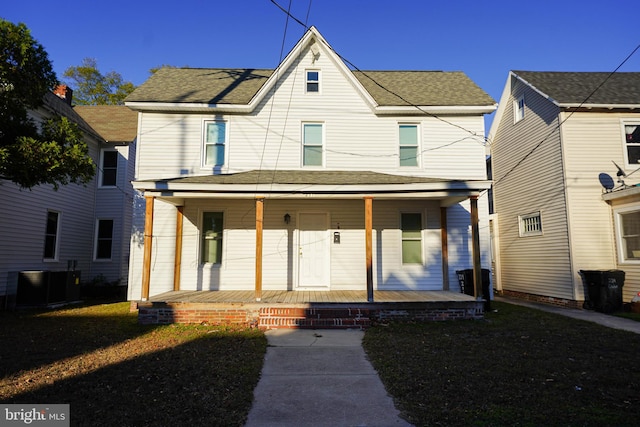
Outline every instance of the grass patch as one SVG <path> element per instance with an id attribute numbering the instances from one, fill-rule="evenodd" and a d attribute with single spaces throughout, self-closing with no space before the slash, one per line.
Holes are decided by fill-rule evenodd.
<path id="1" fill-rule="evenodd" d="M 640 352 L 640 340 L 636 334 L 611 329 L 595 324 L 519 306 L 496 302 L 492 306 L 497 312 L 487 314 L 484 321 L 471 321 L 394 324 L 373 327 L 366 332 L 363 345 L 371 361 L 404 417 L 417 426 L 457 425 L 472 426 L 513 425 L 524 426 L 554 425 L 563 426 L 638 425 L 640 418 L 640 368 L 637 357 Z"/>
<path id="2" fill-rule="evenodd" d="M 0 396 L 0 403 L 69 403 L 71 407 L 71 425 L 112 426 L 177 425 L 242 426 L 252 404 L 254 389 L 259 379 L 267 343 L 264 334 L 258 330 L 192 325 L 147 326 L 138 324 L 136 313 L 129 313 L 129 302 L 37 312 L 0 312 Z"/>

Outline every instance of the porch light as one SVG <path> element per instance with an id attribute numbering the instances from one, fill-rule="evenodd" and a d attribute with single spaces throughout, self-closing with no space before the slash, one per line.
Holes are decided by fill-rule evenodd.
<path id="1" fill-rule="evenodd" d="M 284 216 L 284 220 L 285 224 L 289 224 L 291 219 L 291 218 L 290 214 L 286 213 Z"/>

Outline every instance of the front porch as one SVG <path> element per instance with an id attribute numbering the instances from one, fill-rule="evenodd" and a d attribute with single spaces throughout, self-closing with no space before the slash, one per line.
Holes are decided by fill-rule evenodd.
<path id="1" fill-rule="evenodd" d="M 208 324 L 236 324 L 264 329 L 285 328 L 312 328 L 316 329 L 339 328 L 367 328 L 373 322 L 396 320 L 438 321 L 460 319 L 482 319 L 484 314 L 484 302 L 466 294 L 447 291 L 374 291 L 373 302 L 369 301 L 367 290 L 359 291 L 263 291 L 260 302 L 256 302 L 254 291 L 172 291 L 156 295 L 143 302 L 134 302 L 133 307 L 139 309 L 139 322 L 146 324 L 195 323 Z"/>

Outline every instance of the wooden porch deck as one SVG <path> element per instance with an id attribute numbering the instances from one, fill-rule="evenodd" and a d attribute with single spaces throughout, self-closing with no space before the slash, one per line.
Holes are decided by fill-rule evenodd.
<path id="1" fill-rule="evenodd" d="M 178 303 L 239 303 L 244 304 L 257 303 L 266 305 L 273 304 L 354 304 L 368 304 L 367 291 L 286 291 L 282 290 L 272 291 L 262 291 L 262 297 L 260 301 L 256 301 L 254 291 L 171 291 L 149 297 L 149 302 Z M 449 291 L 374 291 L 374 303 L 444 302 L 471 302 L 476 301 L 474 297 L 462 293 Z"/>

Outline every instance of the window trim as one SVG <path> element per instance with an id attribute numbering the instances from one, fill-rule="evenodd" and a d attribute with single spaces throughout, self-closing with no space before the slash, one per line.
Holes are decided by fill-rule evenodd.
<path id="1" fill-rule="evenodd" d="M 514 99 L 513 104 L 514 124 L 524 120 L 525 116 L 525 109 L 526 103 L 524 94 L 523 94 Z M 519 105 L 522 104 L 522 106 Z"/>
<path id="2" fill-rule="evenodd" d="M 397 143 L 398 151 L 398 167 L 403 169 L 408 168 L 421 168 L 421 127 L 419 123 L 411 122 L 398 122 L 397 126 L 398 144 Z M 402 160 L 400 134 L 400 130 L 403 126 L 407 127 L 410 126 L 416 128 L 416 143 L 415 147 L 416 151 L 416 165 L 401 165 Z"/>
<path id="3" fill-rule="evenodd" d="M 214 168 L 222 168 L 226 166 L 228 161 L 228 154 L 229 128 L 229 124 L 228 120 L 220 119 L 204 119 L 202 126 L 201 149 L 201 166 L 203 169 Z M 212 123 L 224 123 L 224 141 L 222 144 L 218 143 L 207 143 L 207 138 L 208 124 Z M 218 146 L 223 145 L 223 164 L 207 164 L 207 153 L 206 149 L 208 145 Z"/>
<path id="4" fill-rule="evenodd" d="M 109 262 L 113 260 L 114 238 L 115 224 L 115 220 L 112 218 L 97 218 L 96 223 L 94 237 L 94 249 L 93 260 L 97 262 Z M 108 258 L 98 258 L 98 246 L 100 239 L 99 235 L 100 227 L 100 223 L 103 221 L 111 221 L 111 235 L 110 239 L 109 239 L 111 243 L 110 248 L 110 253 Z M 105 238 L 101 240 L 106 240 Z"/>
<path id="5" fill-rule="evenodd" d="M 303 168 L 325 168 L 325 140 L 326 130 L 324 122 L 306 121 L 301 123 L 301 157 L 300 161 Z M 305 144 L 305 125 L 317 125 L 321 126 L 321 144 Z M 321 147 L 321 165 L 305 165 L 305 146 L 314 147 Z"/>
<path id="6" fill-rule="evenodd" d="M 319 69 L 315 69 L 305 69 L 305 94 L 321 94 L 321 72 Z M 317 73 L 317 80 L 309 80 L 309 73 Z M 309 84 L 317 84 L 317 90 L 313 91 L 309 91 Z"/>
<path id="7" fill-rule="evenodd" d="M 635 205 L 616 208 L 613 210 L 614 214 L 615 237 L 618 256 L 618 262 L 621 264 L 640 264 L 640 258 L 627 258 L 625 247 L 623 240 L 623 226 L 622 215 L 636 212 L 640 213 L 640 205 L 636 204 Z"/>
<path id="8" fill-rule="evenodd" d="M 527 237 L 538 236 L 543 235 L 542 215 L 541 211 L 535 211 L 530 213 L 521 215 L 518 216 L 518 223 L 519 237 Z M 537 224 L 533 224 L 537 229 L 531 230 L 526 230 L 526 221 L 534 218 L 538 218 Z"/>
<path id="9" fill-rule="evenodd" d="M 43 248 L 43 262 L 57 262 L 59 259 L 59 251 L 61 231 L 61 221 L 62 213 L 59 211 L 51 209 L 47 209 L 46 214 Z M 46 257 L 47 239 L 49 233 L 47 233 L 47 227 L 50 213 L 53 213 L 57 215 L 56 220 L 56 232 L 54 236 L 54 257 Z"/>
<path id="10" fill-rule="evenodd" d="M 628 144 L 626 140 L 626 126 L 640 126 L 640 121 L 636 120 L 628 120 L 623 119 L 621 122 L 621 130 L 622 138 L 623 152 L 625 167 L 630 168 L 636 168 L 640 167 L 640 163 L 631 163 L 629 160 L 629 156 L 628 147 L 632 146 L 635 147 L 640 147 L 640 143 L 635 143 L 632 145 Z"/>
<path id="11" fill-rule="evenodd" d="M 424 238 L 425 222 L 425 217 L 424 212 L 420 211 L 400 211 L 398 221 L 399 219 L 400 241 L 400 262 L 402 267 L 409 268 L 417 266 L 423 266 L 425 263 Z M 420 236 L 412 238 L 405 238 L 403 235 L 404 230 L 403 227 L 403 223 L 402 219 L 403 215 L 420 215 Z M 420 262 L 416 263 L 404 263 L 404 250 L 403 245 L 404 241 L 420 241 Z"/>
<path id="12" fill-rule="evenodd" d="M 99 188 L 116 188 L 118 184 L 119 155 L 119 151 L 114 148 L 102 148 L 100 154 L 100 160 L 99 183 Z M 115 175 L 114 184 L 104 184 L 104 173 L 106 168 L 104 163 L 105 159 L 105 153 L 115 153 L 116 157 Z M 110 167 L 109 169 L 114 169 Z"/>
<path id="13" fill-rule="evenodd" d="M 222 266 L 225 262 L 226 238 L 226 230 L 225 226 L 226 222 L 226 213 L 225 209 L 219 210 L 199 209 L 199 219 L 198 236 L 199 234 L 197 257 L 198 263 L 201 267 L 218 268 Z M 222 216 L 222 227 L 221 236 L 222 242 L 220 256 L 220 262 L 213 263 L 203 261 L 204 253 L 203 249 L 204 241 L 204 215 L 207 213 L 220 213 Z"/>

